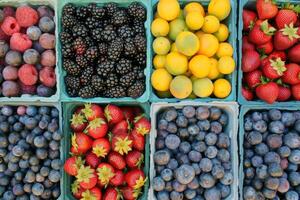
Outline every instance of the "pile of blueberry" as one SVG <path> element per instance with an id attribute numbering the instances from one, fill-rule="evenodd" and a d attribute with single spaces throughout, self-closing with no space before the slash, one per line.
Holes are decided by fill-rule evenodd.
<path id="1" fill-rule="evenodd" d="M 60 142 L 62 135 L 59 129 L 59 113 L 56 108 L 43 106 L 39 107 L 33 106 L 20 106 L 16 107 L 8 106 L 4 106 L 0 108 L 0 199 L 11 200 L 18 199 L 23 200 L 34 199 L 57 199 L 60 195 L 60 184 L 62 163 L 60 159 Z"/>
<path id="2" fill-rule="evenodd" d="M 245 200 L 254 200 L 267 199 L 278 200 L 282 199 L 289 200 L 298 200 L 300 191 L 300 175 L 299 171 L 300 157 L 300 111 L 285 111 L 276 109 L 272 109 L 267 111 L 258 111 L 248 112 L 244 118 L 244 128 L 245 132 L 244 137 L 244 159 L 243 163 L 244 169 L 244 175 L 243 196 Z"/>
<path id="3" fill-rule="evenodd" d="M 230 138 L 228 134 L 224 132 L 228 121 L 228 116 L 222 109 L 215 107 L 208 107 L 202 106 L 198 107 L 186 106 L 181 109 L 177 109 L 170 107 L 160 114 L 157 129 L 158 129 L 155 147 L 156 151 L 154 155 L 154 159 L 156 175 L 152 182 L 152 186 L 155 192 L 155 195 L 158 200 L 180 200 L 184 199 L 203 200 L 219 200 L 224 199 L 231 194 L 231 185 L 233 182 L 233 176 L 230 149 Z"/>

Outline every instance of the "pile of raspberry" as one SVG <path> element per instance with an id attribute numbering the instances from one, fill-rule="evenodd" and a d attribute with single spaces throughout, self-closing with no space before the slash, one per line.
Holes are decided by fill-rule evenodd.
<path id="1" fill-rule="evenodd" d="M 0 8 L 0 92 L 0 96 L 11 97 L 15 97 L 23 95 L 36 95 L 44 97 L 50 97 L 56 93 L 56 79 L 55 68 L 56 64 L 55 43 L 55 32 L 54 11 L 50 8 L 46 6 L 33 7 L 26 5 L 17 8 L 7 7 Z"/>

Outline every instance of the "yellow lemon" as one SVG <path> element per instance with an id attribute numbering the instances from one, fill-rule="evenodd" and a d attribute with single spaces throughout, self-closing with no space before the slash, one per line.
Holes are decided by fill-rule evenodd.
<path id="1" fill-rule="evenodd" d="M 157 37 L 153 42 L 153 49 L 156 54 L 161 55 L 165 55 L 169 52 L 170 48 L 170 42 L 167 38 L 163 37 Z"/>
<path id="2" fill-rule="evenodd" d="M 190 2 L 192 3 L 188 3 L 184 8 L 184 16 L 185 16 L 190 12 L 194 12 L 194 11 L 198 12 L 203 16 L 205 16 L 205 12 L 203 7 L 200 3 L 196 2 Z"/>
<path id="3" fill-rule="evenodd" d="M 165 55 L 155 55 L 153 59 L 153 64 L 155 69 L 163 68 L 165 67 L 166 57 Z"/>
<path id="4" fill-rule="evenodd" d="M 221 21 L 225 19 L 230 13 L 231 7 L 230 0 L 211 0 L 208 6 L 208 13 L 215 16 Z"/>
<path id="5" fill-rule="evenodd" d="M 152 74 L 151 79 L 151 83 L 154 89 L 158 90 L 159 91 L 167 91 L 169 90 L 170 82 L 172 81 L 172 77 L 168 72 L 166 69 L 162 68 L 158 69 L 156 69 Z"/>
<path id="6" fill-rule="evenodd" d="M 220 23 L 217 17 L 216 17 L 212 15 L 209 15 L 204 17 L 204 23 L 202 27 L 202 31 L 206 33 L 214 33 L 218 31 L 220 24 Z"/>
<path id="7" fill-rule="evenodd" d="M 158 18 L 156 19 L 152 22 L 151 27 L 152 34 L 156 37 L 163 36 L 167 36 L 169 32 L 169 23 L 165 20 L 161 18 Z"/>
<path id="8" fill-rule="evenodd" d="M 169 90 L 165 91 L 155 91 L 158 97 L 163 98 L 171 98 L 172 96 L 172 95 Z"/>
<path id="9" fill-rule="evenodd" d="M 173 96 L 179 99 L 183 99 L 188 97 L 192 92 L 192 84 L 191 80 L 187 77 L 183 75 L 178 75 L 180 76 L 176 76 L 171 82 L 170 85 L 170 91 Z"/>
<path id="10" fill-rule="evenodd" d="M 219 41 L 219 42 L 223 42 L 226 41 L 229 35 L 229 31 L 227 26 L 224 24 L 220 24 L 220 26 L 217 32 L 214 33 L 214 34 L 217 38 Z"/>
<path id="11" fill-rule="evenodd" d="M 188 31 L 184 31 L 180 33 L 179 34 L 176 39 L 176 46 L 179 52 L 187 56 L 191 56 L 193 55 L 198 51 L 199 47 L 199 40 L 197 36 L 193 33 Z"/>
<path id="12" fill-rule="evenodd" d="M 184 19 L 176 19 L 174 20 L 169 23 L 169 27 L 170 27 L 169 33 L 168 35 L 171 40 L 175 41 L 177 36 L 178 36 L 178 34 L 184 31 L 187 31 L 188 29 L 187 27 Z"/>
<path id="13" fill-rule="evenodd" d="M 220 74 L 218 70 L 218 61 L 214 58 L 209 58 L 211 65 L 210 71 L 207 77 L 212 80 L 213 80 L 219 77 L 219 73 Z"/>
<path id="14" fill-rule="evenodd" d="M 214 86 L 211 80 L 207 78 L 200 78 L 202 79 L 197 79 L 197 80 L 193 82 L 193 92 L 196 96 L 204 98 L 204 97 L 208 97 L 213 93 L 214 87 Z"/>
<path id="15" fill-rule="evenodd" d="M 231 90 L 231 85 L 229 81 L 225 79 L 222 78 L 217 80 L 214 83 L 214 91 L 213 91 L 215 96 L 218 98 L 224 98 L 228 96 L 230 94 Z"/>
<path id="16" fill-rule="evenodd" d="M 158 3 L 157 7 L 157 11 L 160 17 L 168 21 L 170 21 L 178 17 L 180 13 L 180 6 L 177 0 L 160 0 Z"/>
<path id="17" fill-rule="evenodd" d="M 176 43 L 174 41 L 171 46 L 171 52 L 178 52 L 178 50 L 176 46 Z"/>
<path id="18" fill-rule="evenodd" d="M 165 67 L 170 74 L 175 75 L 179 75 L 183 74 L 187 71 L 188 67 L 188 62 L 187 57 L 178 52 L 170 52 L 166 57 L 166 62 Z"/>
<path id="19" fill-rule="evenodd" d="M 186 16 L 186 23 L 187 27 L 191 30 L 198 30 L 203 26 L 204 22 L 204 18 L 200 12 L 196 12 L 195 11 L 191 12 L 188 12 Z"/>
<path id="20" fill-rule="evenodd" d="M 189 65 L 189 69 L 195 77 L 200 78 L 208 77 L 206 76 L 209 74 L 211 65 L 210 61 L 208 57 L 204 55 L 196 55 L 190 60 Z"/>
<path id="21" fill-rule="evenodd" d="M 232 45 L 226 42 L 222 42 L 224 43 L 220 43 L 219 46 L 218 50 L 217 50 L 216 54 L 219 58 L 225 56 L 232 56 L 233 54 L 233 49 Z"/>
<path id="22" fill-rule="evenodd" d="M 219 43 L 217 39 L 214 35 L 210 34 L 204 34 L 200 37 L 199 42 L 199 49 L 197 54 L 206 55 L 208 57 L 212 57 L 217 51 L 219 47 Z"/>
<path id="23" fill-rule="evenodd" d="M 225 74 L 230 74 L 234 71 L 235 67 L 235 62 L 233 58 L 229 56 L 224 56 L 220 58 L 218 62 L 218 69 L 220 73 Z"/>

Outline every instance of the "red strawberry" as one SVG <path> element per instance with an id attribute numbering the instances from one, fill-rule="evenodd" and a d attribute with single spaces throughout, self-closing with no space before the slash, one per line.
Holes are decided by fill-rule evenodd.
<path id="1" fill-rule="evenodd" d="M 256 93 L 257 97 L 266 102 L 270 104 L 274 103 L 277 100 L 279 92 L 279 89 L 277 84 L 273 82 L 268 82 L 262 81 L 263 83 L 256 88 Z"/>
<path id="2" fill-rule="evenodd" d="M 281 29 L 285 27 L 285 25 L 294 24 L 297 22 L 297 15 L 293 10 L 287 9 L 280 9 L 275 19 L 276 24 L 279 29 Z"/>
<path id="3" fill-rule="evenodd" d="M 119 170 L 115 172 L 115 176 L 110 180 L 110 184 L 114 186 L 118 186 L 123 185 L 123 184 L 125 181 L 124 177 L 124 173 L 120 170 Z"/>
<path id="4" fill-rule="evenodd" d="M 115 169 L 122 170 L 126 167 L 126 163 L 124 157 L 118 153 L 116 152 L 110 152 L 110 154 L 108 156 L 108 160 L 109 164 L 111 164 Z"/>
<path id="5" fill-rule="evenodd" d="M 245 74 L 244 77 L 246 84 L 247 82 L 248 87 L 252 89 L 254 88 L 261 83 L 262 72 L 260 70 L 256 70 Z"/>
<path id="6" fill-rule="evenodd" d="M 297 41 L 300 37 L 297 33 L 298 29 L 293 27 L 293 24 L 288 25 L 290 26 L 285 25 L 285 28 L 281 29 L 278 31 L 276 33 L 274 37 L 274 46 L 276 50 L 285 50 L 293 46 Z"/>
<path id="7" fill-rule="evenodd" d="M 88 134 L 89 135 L 95 139 L 104 137 L 107 134 L 108 130 L 108 125 L 106 121 L 102 118 L 96 118 L 89 122 L 89 123 L 86 129 L 86 131 Z"/>
<path id="8" fill-rule="evenodd" d="M 102 196 L 102 192 L 101 191 L 98 187 L 95 187 L 89 190 L 87 190 L 82 193 L 82 197 L 81 200 L 101 200 Z"/>
<path id="9" fill-rule="evenodd" d="M 252 92 L 253 91 L 251 91 L 248 89 L 244 87 L 242 87 L 242 94 L 244 98 L 248 101 L 249 101 L 253 100 L 254 96 Z"/>
<path id="10" fill-rule="evenodd" d="M 85 114 L 83 112 L 84 106 L 78 106 L 78 108 L 77 106 L 74 112 L 74 113 L 79 114 Z"/>
<path id="11" fill-rule="evenodd" d="M 78 174 L 76 176 L 77 180 L 82 188 L 86 189 L 90 189 L 96 186 L 97 182 L 97 175 L 95 169 L 90 168 L 90 166 L 84 167 L 86 166 L 81 166 L 78 170 Z"/>
<path id="12" fill-rule="evenodd" d="M 128 121 L 127 120 L 123 120 L 121 121 L 114 126 L 111 132 L 113 133 L 111 134 L 115 134 L 113 135 L 120 133 L 127 133 L 129 131 L 130 127 L 130 125 Z"/>
<path id="13" fill-rule="evenodd" d="M 139 134 L 134 130 L 133 130 L 130 135 L 131 140 L 132 138 L 133 144 L 133 148 L 139 151 L 144 151 L 145 147 L 145 137 L 140 134 Z"/>
<path id="14" fill-rule="evenodd" d="M 87 152 L 92 146 L 93 141 L 92 140 L 90 137 L 83 133 L 78 132 L 73 134 L 71 139 L 72 143 L 72 147 L 73 147 L 76 154 L 83 154 Z"/>
<path id="15" fill-rule="evenodd" d="M 72 184 L 71 187 L 71 191 L 73 195 L 76 199 L 81 199 L 82 197 L 82 193 L 86 190 L 84 189 L 80 186 L 78 181 L 75 180 Z"/>
<path id="16" fill-rule="evenodd" d="M 273 42 L 271 41 L 268 42 L 264 44 L 260 45 L 257 46 L 257 50 L 263 54 L 270 54 L 273 50 Z"/>
<path id="17" fill-rule="evenodd" d="M 122 111 L 119 107 L 115 105 L 110 104 L 106 106 L 104 112 L 106 113 L 104 113 L 107 120 L 110 124 L 115 124 L 123 120 L 124 119 L 124 115 Z"/>
<path id="18" fill-rule="evenodd" d="M 294 62 L 300 64 L 300 44 L 297 44 L 288 51 L 288 57 L 291 62 Z"/>
<path id="19" fill-rule="evenodd" d="M 287 86 L 280 85 L 278 86 L 279 88 L 279 92 L 277 100 L 278 101 L 282 102 L 283 101 L 287 101 L 291 96 L 291 91 L 289 87 Z"/>
<path id="20" fill-rule="evenodd" d="M 244 52 L 252 50 L 255 51 L 255 46 L 251 43 L 249 42 L 248 37 L 249 36 L 243 36 L 242 41 L 242 53 L 246 53 Z"/>
<path id="21" fill-rule="evenodd" d="M 85 158 L 86 164 L 90 166 L 94 169 L 97 168 L 98 164 L 99 166 L 100 160 L 97 156 L 97 155 L 91 152 L 90 152 L 88 153 L 87 154 Z"/>
<path id="22" fill-rule="evenodd" d="M 128 186 L 125 186 L 121 188 L 122 195 L 125 200 L 136 200 L 141 193 L 141 189 L 134 190 L 134 189 Z"/>
<path id="23" fill-rule="evenodd" d="M 259 19 L 263 19 L 262 20 L 266 19 L 270 19 L 276 16 L 278 12 L 278 8 L 276 4 L 272 1 L 274 0 L 257 0 L 256 3 L 256 8 L 258 15 Z"/>
<path id="24" fill-rule="evenodd" d="M 244 53 L 242 57 L 242 71 L 245 72 L 249 72 L 253 71 L 259 67 L 260 65 L 260 58 L 259 54 L 255 51 L 248 51 Z"/>
<path id="25" fill-rule="evenodd" d="M 122 155 L 126 154 L 130 151 L 132 150 L 133 141 L 132 140 L 127 133 L 118 133 L 117 135 L 113 135 L 112 140 L 112 149 L 117 152 L 121 154 Z"/>
<path id="26" fill-rule="evenodd" d="M 128 186 L 133 188 L 134 189 L 138 189 L 144 186 L 144 185 L 146 181 L 145 175 L 143 171 L 137 168 L 127 172 L 125 175 L 125 180 Z"/>
<path id="27" fill-rule="evenodd" d="M 294 99 L 299 101 L 300 99 L 300 83 L 293 85 L 292 86 L 292 94 L 294 98 Z"/>
<path id="28" fill-rule="evenodd" d="M 294 63 L 290 63 L 286 65 L 287 70 L 284 73 L 282 77 L 282 81 L 287 84 L 291 84 L 292 85 L 300 83 L 300 66 Z"/>
<path id="29" fill-rule="evenodd" d="M 274 59 L 267 59 L 267 62 L 262 66 L 262 70 L 264 75 L 265 76 L 270 79 L 276 79 L 282 76 L 284 71 L 286 71 L 285 62 L 280 59 L 282 58 L 277 58 L 276 60 Z"/>
<path id="30" fill-rule="evenodd" d="M 282 61 L 286 61 L 286 55 L 284 51 L 274 51 L 269 55 L 269 59 L 274 59 L 281 58 Z"/>
<path id="31" fill-rule="evenodd" d="M 97 173 L 99 181 L 100 181 L 101 185 L 105 186 L 109 184 L 110 180 L 115 176 L 115 171 L 114 169 L 110 164 L 106 163 L 102 162 L 104 163 L 100 163 L 97 169 Z"/>
<path id="32" fill-rule="evenodd" d="M 102 200 L 119 200 L 121 199 L 121 195 L 119 193 L 116 188 L 107 188 L 105 192 Z"/>
<path id="33" fill-rule="evenodd" d="M 124 115 L 125 119 L 126 119 L 130 122 L 132 122 L 134 119 L 134 109 L 131 107 L 121 107 L 121 109 Z"/>
<path id="34" fill-rule="evenodd" d="M 256 13 L 250 10 L 244 9 L 243 10 L 243 15 L 242 13 L 243 21 L 243 30 L 247 30 L 246 31 L 250 30 L 253 26 L 257 18 L 257 17 Z"/>
<path id="35" fill-rule="evenodd" d="M 95 119 L 96 118 L 103 118 L 104 116 L 103 108 L 100 106 L 96 104 L 86 103 L 88 104 L 84 104 L 84 109 L 82 109 L 82 111 L 89 122 L 90 121 L 91 121 Z"/>
<path id="36" fill-rule="evenodd" d="M 134 121 L 134 129 L 137 133 L 143 135 L 141 136 L 145 136 L 145 135 L 150 133 L 151 126 L 150 122 L 147 118 L 142 115 L 137 117 L 136 117 Z"/>
<path id="37" fill-rule="evenodd" d="M 110 144 L 108 140 L 109 139 L 103 138 L 98 138 L 100 139 L 95 140 L 92 145 L 92 151 L 97 157 L 101 157 L 105 158 L 108 153 L 109 153 L 110 149 Z"/>
<path id="38" fill-rule="evenodd" d="M 65 161 L 64 167 L 64 171 L 68 174 L 72 176 L 76 176 L 78 172 L 78 170 L 84 163 L 84 161 L 80 158 L 82 157 L 73 156 L 69 158 Z"/>
<path id="39" fill-rule="evenodd" d="M 266 43 L 272 40 L 272 36 L 276 30 L 276 29 L 269 24 L 267 20 L 266 20 L 260 23 L 255 24 L 253 28 L 249 33 L 248 40 L 253 43 L 257 45 L 261 45 Z"/>
<path id="40" fill-rule="evenodd" d="M 86 128 L 87 124 L 86 120 L 82 114 L 79 114 L 75 113 L 72 115 L 72 119 L 70 120 L 71 122 L 71 126 L 70 124 L 71 129 L 75 132 L 81 132 Z"/>
<path id="41" fill-rule="evenodd" d="M 144 156 L 141 152 L 137 151 L 132 151 L 127 154 L 125 160 L 126 158 L 126 163 L 128 167 L 133 168 L 140 168 L 144 161 Z"/>

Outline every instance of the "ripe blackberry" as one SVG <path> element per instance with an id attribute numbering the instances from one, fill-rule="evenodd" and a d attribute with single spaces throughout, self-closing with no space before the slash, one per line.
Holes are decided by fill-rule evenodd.
<path id="1" fill-rule="evenodd" d="M 60 40 L 62 44 L 64 44 L 71 43 L 73 40 L 73 38 L 71 34 L 65 31 L 62 31 L 60 34 Z"/>
<path id="2" fill-rule="evenodd" d="M 125 59 L 126 58 L 121 58 L 117 64 L 116 65 L 116 72 L 121 75 L 124 75 L 130 72 L 131 70 L 132 72 L 132 64 L 131 60 Z"/>
<path id="3" fill-rule="evenodd" d="M 80 76 L 80 81 L 81 85 L 85 85 L 84 86 L 89 84 L 91 81 L 92 76 L 94 73 L 94 68 L 91 66 L 86 67 L 84 70 L 83 70 L 81 75 Z"/>
<path id="4" fill-rule="evenodd" d="M 100 24 L 99 20 L 93 17 L 90 17 L 86 18 L 85 22 L 85 26 L 89 29 L 91 30 L 100 26 Z"/>
<path id="5" fill-rule="evenodd" d="M 144 68 L 142 68 L 138 66 L 134 66 L 133 69 L 133 71 L 136 75 L 136 79 L 140 79 L 144 80 L 145 79 Z"/>
<path id="6" fill-rule="evenodd" d="M 106 42 L 110 42 L 111 41 L 117 37 L 117 35 L 115 31 L 113 26 L 111 25 L 109 25 L 105 27 L 101 33 L 102 39 L 102 40 Z"/>
<path id="7" fill-rule="evenodd" d="M 136 81 L 133 85 L 128 88 L 127 93 L 128 96 L 133 98 L 137 98 L 143 95 L 143 94 L 145 90 L 145 83 L 142 81 Z"/>
<path id="8" fill-rule="evenodd" d="M 122 9 L 119 10 L 112 15 L 112 17 L 111 21 L 114 26 L 121 26 L 127 23 L 128 20 L 126 11 Z"/>
<path id="9" fill-rule="evenodd" d="M 92 38 L 98 42 L 100 42 L 102 40 L 101 31 L 102 33 L 102 28 L 96 28 L 94 29 L 93 29 L 91 33 L 92 33 L 91 36 L 92 34 Z"/>
<path id="10" fill-rule="evenodd" d="M 118 76 L 116 74 L 112 73 L 108 74 L 108 75 L 105 81 L 107 87 L 111 88 L 114 87 L 118 85 Z"/>
<path id="11" fill-rule="evenodd" d="M 129 38 L 128 37 L 125 41 L 124 46 L 124 54 L 125 56 L 134 57 L 134 56 L 137 52 L 136 48 L 134 44 L 133 39 Z"/>
<path id="12" fill-rule="evenodd" d="M 67 76 L 64 77 L 64 79 L 65 83 L 68 88 L 76 89 L 78 90 L 80 86 L 80 79 L 79 77 L 67 75 Z"/>
<path id="13" fill-rule="evenodd" d="M 118 7 L 117 3 L 113 2 L 110 3 L 106 3 L 108 4 L 104 5 L 104 9 L 105 9 L 107 14 L 110 16 L 112 16 L 116 11 L 117 13 Z"/>
<path id="14" fill-rule="evenodd" d="M 84 57 L 86 56 L 81 55 L 83 56 L 76 56 L 76 58 L 75 59 L 77 64 L 82 68 L 83 68 L 87 67 L 89 63 L 88 64 L 88 60 Z"/>
<path id="15" fill-rule="evenodd" d="M 84 25 L 78 24 L 76 25 L 72 28 L 73 37 L 81 37 L 86 38 L 84 37 L 88 36 L 88 30 Z"/>
<path id="16" fill-rule="evenodd" d="M 143 53 L 146 52 L 147 44 L 146 38 L 143 36 L 138 34 L 138 35 L 135 36 L 134 41 L 136 47 L 138 51 Z"/>
<path id="17" fill-rule="evenodd" d="M 76 54 L 78 55 L 82 55 L 86 52 L 87 46 L 85 43 L 84 39 L 80 37 L 79 37 L 75 39 L 73 43 L 73 47 L 75 51 Z"/>
<path id="18" fill-rule="evenodd" d="M 108 89 L 104 92 L 104 96 L 110 98 L 118 98 L 125 97 L 126 95 L 126 90 L 121 86 L 115 86 L 117 87 L 113 87 Z"/>
<path id="19" fill-rule="evenodd" d="M 136 75 L 134 72 L 129 72 L 129 73 L 122 76 L 121 77 L 119 81 L 120 85 L 126 88 L 127 88 L 132 85 L 135 81 Z"/>
<path id="20" fill-rule="evenodd" d="M 67 28 L 71 29 L 76 23 L 76 18 L 74 16 L 68 15 L 64 15 L 62 18 L 62 25 L 63 29 L 69 29 Z"/>
<path id="21" fill-rule="evenodd" d="M 62 56 L 65 58 L 69 58 L 73 57 L 74 53 L 73 52 L 73 45 L 69 43 L 62 46 Z"/>
<path id="22" fill-rule="evenodd" d="M 80 74 L 81 73 L 81 69 L 79 65 L 76 65 L 78 64 L 69 59 L 64 59 L 63 62 L 63 67 L 68 74 L 71 75 L 76 76 Z"/>
<path id="23" fill-rule="evenodd" d="M 87 8 L 88 12 L 92 14 L 94 11 L 94 10 L 97 6 L 97 4 L 92 2 L 93 3 L 89 3 L 87 6 Z"/>
<path id="24" fill-rule="evenodd" d="M 102 55 L 106 55 L 107 54 L 107 50 L 108 48 L 106 43 L 99 43 L 98 46 L 99 54 Z"/>
<path id="25" fill-rule="evenodd" d="M 83 20 L 89 16 L 90 14 L 89 10 L 88 8 L 84 6 L 79 6 L 81 7 L 77 7 L 76 11 L 76 15 L 79 20 Z"/>
<path id="26" fill-rule="evenodd" d="M 93 9 L 92 16 L 95 17 L 97 19 L 101 19 L 105 16 L 106 12 L 104 8 L 100 7 L 96 7 Z"/>
<path id="27" fill-rule="evenodd" d="M 98 52 L 98 48 L 95 46 L 91 46 L 93 47 L 89 47 L 86 51 L 85 55 L 88 61 L 92 61 L 96 59 L 97 58 L 99 54 Z"/>
<path id="28" fill-rule="evenodd" d="M 99 92 L 103 91 L 105 88 L 105 83 L 104 79 L 97 75 L 93 75 L 91 79 L 92 79 L 91 84 L 96 91 Z"/>
<path id="29" fill-rule="evenodd" d="M 138 21 L 139 20 L 134 20 L 133 23 L 132 28 L 135 34 L 140 34 L 144 36 L 146 35 L 145 33 L 145 29 L 144 22 Z"/>
<path id="30" fill-rule="evenodd" d="M 115 63 L 112 61 L 107 61 L 103 62 L 99 64 L 98 65 L 97 70 L 97 74 L 103 77 L 107 77 L 108 75 L 109 74 L 114 71 L 114 69 Z"/>
<path id="31" fill-rule="evenodd" d="M 123 39 L 132 37 L 134 36 L 134 32 L 132 31 L 131 27 L 127 26 L 129 25 L 123 25 L 125 26 L 120 26 L 122 27 L 118 28 L 117 32 L 119 37 L 123 38 Z"/>
<path id="32" fill-rule="evenodd" d="M 145 21 L 146 19 L 146 14 L 147 14 L 146 10 L 141 4 L 137 2 L 135 2 L 131 3 L 128 7 L 128 14 L 134 18 L 139 20 L 140 21 Z"/>
<path id="33" fill-rule="evenodd" d="M 69 3 L 67 3 L 63 8 L 63 13 L 62 11 L 63 16 L 68 15 L 75 15 L 76 9 L 74 5 L 75 4 Z"/>
<path id="34" fill-rule="evenodd" d="M 85 41 L 88 47 L 94 46 L 95 44 L 94 40 L 92 38 L 88 37 L 87 38 L 86 36 Z"/>
<path id="35" fill-rule="evenodd" d="M 96 97 L 96 92 L 94 88 L 90 85 L 88 85 L 83 87 L 79 90 L 78 94 L 80 97 L 85 98 L 91 98 Z"/>
<path id="36" fill-rule="evenodd" d="M 67 94 L 71 97 L 78 97 L 78 89 L 69 88 L 68 87 L 66 88 Z"/>
<path id="37" fill-rule="evenodd" d="M 117 61 L 120 57 L 123 50 L 123 42 L 120 38 L 116 38 L 118 39 L 113 40 L 109 46 L 108 48 L 108 52 L 107 54 L 109 59 L 114 60 L 112 61 Z"/>
<path id="38" fill-rule="evenodd" d="M 135 62 L 137 65 L 144 66 L 146 65 L 146 54 L 144 53 L 138 53 L 135 57 Z"/>

